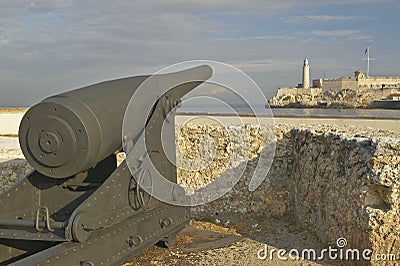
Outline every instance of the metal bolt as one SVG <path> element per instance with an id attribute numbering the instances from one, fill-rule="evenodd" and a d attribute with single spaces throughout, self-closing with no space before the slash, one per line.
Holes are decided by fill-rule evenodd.
<path id="1" fill-rule="evenodd" d="M 172 225 L 172 223 L 173 223 L 171 218 L 167 218 L 163 219 L 161 218 L 159 221 L 160 224 L 162 228 L 168 227 Z"/>
<path id="2" fill-rule="evenodd" d="M 131 237 L 127 238 L 127 242 L 130 247 L 134 247 L 134 246 L 136 247 L 140 245 L 143 241 L 142 237 L 138 235 L 139 236 L 129 236 Z"/>

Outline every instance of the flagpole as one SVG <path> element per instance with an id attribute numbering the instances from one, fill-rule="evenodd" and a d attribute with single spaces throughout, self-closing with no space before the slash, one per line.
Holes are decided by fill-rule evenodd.
<path id="1" fill-rule="evenodd" d="M 371 48 L 367 47 L 367 77 L 369 77 L 370 62 L 370 56 L 369 49 Z"/>
<path id="2" fill-rule="evenodd" d="M 370 61 L 376 60 L 375 59 L 370 57 L 370 47 L 367 47 L 365 51 L 366 58 L 364 58 L 362 59 L 367 61 L 367 68 L 366 77 L 369 77 L 370 71 Z"/>

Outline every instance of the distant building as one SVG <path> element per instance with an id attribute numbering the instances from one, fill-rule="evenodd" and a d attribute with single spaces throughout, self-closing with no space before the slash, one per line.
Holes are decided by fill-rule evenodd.
<path id="1" fill-rule="evenodd" d="M 319 79 L 313 80 L 313 88 L 320 88 L 323 90 L 339 90 L 348 89 L 352 90 L 365 89 L 395 89 L 400 88 L 400 77 L 369 77 L 365 76 L 363 70 L 358 70 L 353 73 L 355 73 L 354 77 L 343 77 L 335 79 Z"/>
<path id="2" fill-rule="evenodd" d="M 303 66 L 303 73 L 302 84 L 302 88 L 310 88 L 310 68 L 309 63 L 307 58 L 305 58 Z"/>
<path id="3" fill-rule="evenodd" d="M 307 58 L 305 58 L 303 62 L 303 68 L 302 83 L 297 83 L 299 84 L 295 87 L 288 87 L 278 88 L 278 90 L 276 96 L 279 97 L 283 95 L 289 95 L 287 94 L 293 95 L 310 94 L 312 98 L 313 97 L 321 92 L 321 90 L 319 87 L 315 88 L 311 87 L 310 84 L 310 67 L 309 62 Z"/>
<path id="4" fill-rule="evenodd" d="M 286 106 L 289 104 L 295 104 L 309 107 L 312 106 L 321 106 L 325 103 L 327 107 L 337 104 L 343 104 L 354 107 L 367 107 L 371 102 L 380 100 L 393 101 L 400 104 L 400 76 L 381 76 L 373 77 L 365 75 L 363 70 L 358 70 L 354 72 L 354 76 L 350 77 L 343 77 L 332 79 L 321 78 L 313 80 L 310 87 L 310 67 L 308 59 L 304 58 L 303 65 L 302 82 L 295 87 L 284 87 L 279 88 L 275 96 L 269 100 L 270 106 Z"/>
<path id="5" fill-rule="evenodd" d="M 400 101 L 400 93 L 393 93 L 395 94 L 391 94 L 388 98 L 389 100 L 396 101 Z"/>

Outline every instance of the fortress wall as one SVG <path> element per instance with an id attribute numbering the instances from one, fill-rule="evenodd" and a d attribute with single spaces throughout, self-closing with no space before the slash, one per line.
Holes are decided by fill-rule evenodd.
<path id="1" fill-rule="evenodd" d="M 304 94 L 316 94 L 320 92 L 321 91 L 320 88 L 279 88 L 276 94 L 276 97 L 280 97 L 286 95 L 292 95 L 294 96 Z"/>
<path id="2" fill-rule="evenodd" d="M 333 79 L 331 80 L 323 80 L 321 81 L 323 90 L 336 90 L 349 89 L 356 90 L 358 87 L 357 82 L 356 80 L 348 79 Z"/>
<path id="3" fill-rule="evenodd" d="M 336 80 L 322 80 L 322 86 L 323 90 L 331 89 L 334 90 L 341 90 L 342 88 L 342 81 L 338 79 L 334 79 Z"/>
<path id="4" fill-rule="evenodd" d="M 383 83 L 386 88 L 400 88 L 400 77 L 365 77 L 363 78 L 359 78 L 358 81 L 354 78 L 329 79 L 324 79 L 314 80 L 313 83 L 315 87 L 321 87 L 325 90 L 336 90 L 347 89 L 356 90 L 359 88 L 382 88 Z"/>
<path id="5" fill-rule="evenodd" d="M 384 83 L 385 87 L 394 87 L 399 88 L 400 86 L 400 77 L 372 77 L 366 78 L 366 77 L 358 80 L 358 83 L 359 87 L 364 87 L 371 88 L 381 88 Z"/>
<path id="6" fill-rule="evenodd" d="M 290 94 L 291 95 L 296 95 L 297 93 L 298 88 L 293 88 L 289 87 L 287 88 L 278 88 L 276 95 L 279 97 L 281 96 Z"/>
<path id="7" fill-rule="evenodd" d="M 320 94 L 321 92 L 322 94 L 322 88 L 311 88 L 311 94 L 312 96 L 316 96 Z"/>
<path id="8" fill-rule="evenodd" d="M 358 89 L 358 86 L 357 81 L 353 80 L 343 80 L 342 83 L 342 88 L 354 90 Z"/>
<path id="9" fill-rule="evenodd" d="M 317 235 L 323 244 L 334 244 L 338 238 L 343 237 L 348 240 L 350 248 L 371 249 L 376 253 L 389 253 L 395 250 L 400 250 L 400 187 L 400 134 L 380 130 L 366 129 L 344 126 L 308 126 L 278 125 L 276 129 L 277 142 L 275 159 L 265 180 L 255 192 L 249 192 L 248 187 L 253 172 L 260 158 L 254 155 L 254 151 L 259 151 L 263 132 L 268 129 L 246 128 L 236 128 L 237 132 L 234 143 L 240 143 L 240 135 L 254 136 L 250 146 L 257 149 L 244 151 L 241 158 L 244 165 L 246 158 L 250 159 L 243 177 L 230 192 L 214 202 L 193 208 L 194 216 L 200 218 L 210 217 L 219 218 L 214 213 L 225 214 L 235 213 L 244 217 L 256 215 L 266 219 L 273 218 L 285 221 L 293 219 L 297 223 Z M 216 169 L 228 169 L 222 162 L 227 160 L 227 147 L 234 149 L 235 144 L 231 147 L 222 130 L 211 126 L 192 126 L 178 133 L 181 139 L 195 132 L 196 140 L 202 137 L 222 138 L 218 144 L 223 160 L 218 156 L 211 168 L 204 171 L 178 171 L 181 184 L 197 186 L 209 182 L 215 178 Z"/>
<path id="10" fill-rule="evenodd" d="M 310 94 L 312 90 L 311 88 L 298 88 L 297 90 L 297 94 Z"/>

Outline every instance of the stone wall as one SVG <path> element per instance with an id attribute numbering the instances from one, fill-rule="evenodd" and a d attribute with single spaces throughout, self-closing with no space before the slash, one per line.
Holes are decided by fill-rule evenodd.
<path id="1" fill-rule="evenodd" d="M 28 164 L 26 160 L 22 159 L 15 159 L 9 161 L 0 163 L 0 194 L 5 191 L 10 187 L 15 184 L 18 180 L 22 178 L 34 169 Z"/>
<path id="2" fill-rule="evenodd" d="M 193 215 L 198 218 L 214 217 L 217 212 L 219 216 L 235 214 L 245 217 L 257 215 L 267 219 L 271 217 L 286 220 L 292 220 L 306 229 L 316 234 L 323 244 L 335 246 L 337 239 L 343 237 L 347 239 L 349 248 L 372 249 L 374 254 L 381 253 L 385 254 L 400 252 L 400 134 L 380 130 L 362 129 L 349 127 L 325 126 L 295 127 L 286 125 L 278 125 L 276 129 L 277 142 L 275 159 L 265 180 L 255 192 L 248 192 L 248 185 L 259 158 L 254 153 L 255 149 L 247 155 L 249 160 L 244 176 L 229 193 L 211 203 L 193 208 Z M 213 171 L 200 172 L 180 171 L 179 180 L 186 185 L 198 186 L 199 183 L 207 183 L 214 178 Z M 180 138 L 186 138 L 195 132 L 195 140 L 209 137 L 209 132 L 219 130 L 213 126 L 193 126 L 178 133 Z M 252 135 L 255 131 L 264 132 L 262 128 L 247 127 L 244 135 Z M 262 147 L 261 138 L 253 138 L 250 146 Z M 218 169 L 219 161 L 218 155 L 214 162 L 212 169 Z M 224 150 L 230 143 L 226 141 L 218 149 Z M 236 128 L 238 135 L 244 129 Z M 244 162 L 247 156 L 243 156 Z"/>
<path id="3" fill-rule="evenodd" d="M 390 88 L 399 88 L 400 86 L 400 77 L 366 77 L 358 79 L 358 85 L 361 89 L 361 87 L 370 88 L 382 88 L 382 85 L 385 85 L 385 87 Z"/>
<path id="4" fill-rule="evenodd" d="M 371 248 L 376 252 L 386 253 L 391 251 L 400 250 L 400 237 L 399 180 L 400 138 L 378 138 L 365 131 L 353 134 L 338 132 L 336 128 L 332 128 L 333 132 L 320 132 L 316 130 L 304 131 L 297 129 L 292 131 L 294 147 L 293 154 L 292 176 L 295 190 L 294 199 L 294 217 L 307 228 L 315 232 L 323 243 L 335 243 L 337 238 L 344 237 L 348 240 L 351 247 L 360 249 Z"/>
<path id="5" fill-rule="evenodd" d="M 279 88 L 276 94 L 276 97 L 279 97 L 287 95 L 297 95 L 304 94 L 317 95 L 321 93 L 323 91 L 319 88 L 293 88 L 289 87 L 287 88 Z"/>
<path id="6" fill-rule="evenodd" d="M 357 90 L 358 86 L 358 83 L 356 79 L 354 78 L 343 78 L 339 79 L 321 79 L 319 84 L 322 89 L 325 90 L 339 90 L 346 89 Z"/>

